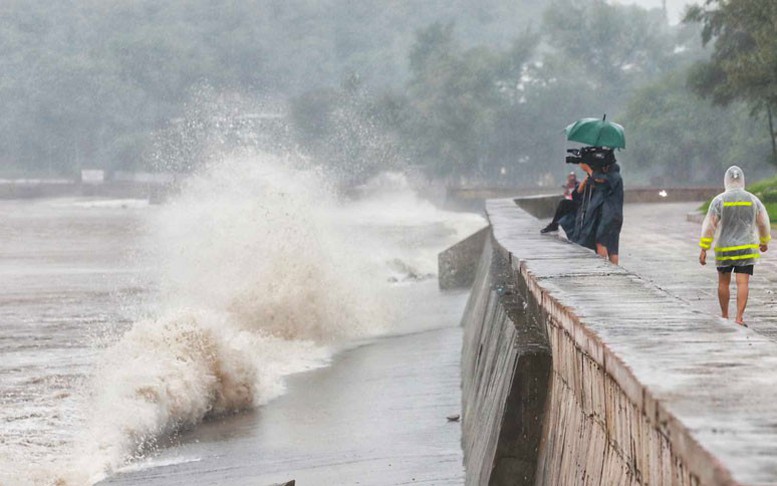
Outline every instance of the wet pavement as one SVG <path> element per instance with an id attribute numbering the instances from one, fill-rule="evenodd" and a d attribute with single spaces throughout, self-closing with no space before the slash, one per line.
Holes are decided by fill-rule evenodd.
<path id="1" fill-rule="evenodd" d="M 699 204 L 663 204 L 627 206 L 621 244 L 621 268 L 605 262 L 592 252 L 550 235 L 539 235 L 543 223 L 517 208 L 512 200 L 489 200 L 486 206 L 496 242 L 509 253 L 511 265 L 527 279 L 531 291 L 581 353 L 616 384 L 646 424 L 628 418 L 610 421 L 610 414 L 622 409 L 607 407 L 607 432 L 628 445 L 630 440 L 643 440 L 645 427 L 659 431 L 669 442 L 672 460 L 691 484 L 777 484 L 777 344 L 774 339 L 777 323 L 771 291 L 777 276 L 770 252 L 756 269 L 746 320 L 752 324 L 748 329 L 718 317 L 715 266 L 701 267 L 698 263 L 698 223 L 686 222 L 686 214 Z M 636 455 L 633 467 L 644 473 L 652 459 Z M 578 362 L 562 360 L 561 365 L 577 370 Z M 588 400 L 588 391 L 582 390 L 583 401 Z M 576 391 L 578 382 L 569 384 Z"/>
<path id="2" fill-rule="evenodd" d="M 626 206 L 624 218 L 625 222 L 621 238 L 621 266 L 643 277 L 671 294 L 689 302 L 696 308 L 714 315 L 720 314 L 717 296 L 717 279 L 712 252 L 708 252 L 708 264 L 703 267 L 698 263 L 699 252 L 698 241 L 701 226 L 697 223 L 687 221 L 686 214 L 697 210 L 701 203 L 672 203 L 668 204 L 639 204 Z M 777 242 L 775 242 L 758 263 L 750 283 L 750 294 L 744 319 L 749 327 L 763 335 L 777 340 Z M 735 316 L 736 302 L 735 284 L 732 278 L 730 309 L 730 316 Z"/>

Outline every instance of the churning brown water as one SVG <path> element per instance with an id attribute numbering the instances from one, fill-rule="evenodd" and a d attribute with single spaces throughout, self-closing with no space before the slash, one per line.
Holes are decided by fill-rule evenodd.
<path id="1" fill-rule="evenodd" d="M 263 156 L 228 160 L 189 180 L 177 197 L 161 207 L 141 202 L 67 199 L 0 202 L 0 479 L 0 484 L 89 484 L 158 455 L 160 438 L 167 444 L 181 429 L 194 430 L 205 419 L 257 408 L 284 394 L 288 375 L 326 366 L 339 351 L 382 336 L 414 333 L 442 325 L 434 316 L 461 306 L 461 296 L 448 301 L 435 290 L 436 252 L 484 225 L 481 217 L 442 212 L 412 193 L 402 175 L 383 175 L 365 187 L 360 197 L 342 202 L 316 172 L 287 168 L 281 159 Z"/>

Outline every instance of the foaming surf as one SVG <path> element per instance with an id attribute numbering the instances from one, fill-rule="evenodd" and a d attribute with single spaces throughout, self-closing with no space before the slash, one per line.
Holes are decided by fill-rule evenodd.
<path id="1" fill-rule="evenodd" d="M 106 350 L 98 365 L 91 400 L 93 417 L 82 440 L 76 470 L 88 476 L 85 482 L 95 482 L 151 449 L 160 437 L 194 426 L 208 416 L 232 413 L 261 405 L 283 393 L 285 376 L 326 364 L 332 353 L 332 347 L 344 340 L 379 334 L 387 322 L 388 307 L 376 297 L 369 277 L 378 273 L 345 236 L 340 234 L 330 217 L 335 201 L 323 180 L 315 171 L 289 168 L 286 161 L 268 155 L 227 160 L 191 177 L 175 200 L 160 210 L 153 223 L 161 286 L 159 317 L 138 322 L 114 345 Z"/>
<path id="2" fill-rule="evenodd" d="M 92 484 L 151 455 L 163 439 L 200 423 L 205 419 L 260 406 L 284 393 L 287 376 L 326 365 L 338 349 L 377 336 L 400 332 L 403 304 L 391 290 L 406 277 L 433 275 L 440 242 L 453 242 L 483 225 L 482 217 L 450 214 L 417 197 L 401 174 L 384 174 L 364 186 L 356 200 L 344 202 L 316 169 L 301 169 L 293 160 L 267 155 L 228 158 L 190 177 L 170 202 L 150 212 L 148 245 L 159 283 L 159 295 L 152 312 L 102 350 L 80 401 L 78 429 L 68 447 L 60 447 L 49 465 L 6 479 L 0 474 L 0 484 L 50 484 L 74 486 Z M 434 246 L 424 243 L 430 231 L 436 237 Z M 406 230 L 410 227 L 423 228 L 422 232 Z"/>

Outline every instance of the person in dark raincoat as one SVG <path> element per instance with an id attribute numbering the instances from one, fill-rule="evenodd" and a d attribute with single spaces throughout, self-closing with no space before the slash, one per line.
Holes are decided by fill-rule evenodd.
<path id="1" fill-rule="evenodd" d="M 589 186 L 590 198 L 586 196 L 576 222 L 576 232 L 572 240 L 581 245 L 596 251 L 599 255 L 609 259 L 614 264 L 619 264 L 619 237 L 623 221 L 623 200 L 624 196 L 623 183 L 620 173 L 620 168 L 616 162 L 595 170 L 587 164 L 581 163 L 581 168 L 589 174 L 585 182 L 581 187 Z"/>
<path id="2" fill-rule="evenodd" d="M 560 225 L 568 236 L 573 232 L 576 213 L 579 207 L 582 196 L 578 190 L 579 184 L 575 172 L 569 172 L 566 183 L 563 187 L 564 191 L 563 199 L 558 203 L 553 220 L 539 232 L 543 234 L 557 231 Z"/>

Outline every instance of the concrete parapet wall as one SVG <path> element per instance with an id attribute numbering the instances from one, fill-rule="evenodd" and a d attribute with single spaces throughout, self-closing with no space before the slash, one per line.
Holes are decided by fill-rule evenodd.
<path id="1" fill-rule="evenodd" d="M 626 188 L 624 195 L 624 201 L 627 203 L 646 203 L 669 202 L 687 202 L 704 201 L 712 198 L 724 190 L 722 187 L 686 187 L 682 188 Z"/>
<path id="2" fill-rule="evenodd" d="M 521 200 L 528 199 L 527 204 L 533 204 L 530 199 L 535 198 L 544 199 L 549 193 L 555 194 L 556 204 L 561 197 L 561 189 L 556 187 L 534 188 L 517 188 L 502 187 L 498 188 L 469 188 L 447 189 L 444 206 L 449 209 L 482 212 L 486 199 L 499 198 L 504 198 L 520 196 Z M 723 187 L 683 187 L 673 188 L 651 187 L 626 187 L 624 197 L 626 203 L 682 202 L 704 201 L 710 199 L 722 191 Z M 530 214 L 535 215 L 528 205 L 526 209 Z M 536 217 L 552 217 L 552 211 L 549 215 Z M 536 201 L 541 205 L 541 201 Z"/>
<path id="3" fill-rule="evenodd" d="M 463 351 L 463 441 L 468 485 L 710 485 L 777 484 L 777 342 L 718 318 L 695 311 L 684 302 L 634 274 L 596 257 L 594 253 L 555 237 L 538 235 L 541 224 L 509 200 L 488 200 L 486 209 L 492 231 L 463 321 L 465 336 Z M 532 365 L 520 360 L 524 347 L 521 336 L 531 336 L 531 350 L 550 349 L 552 365 L 545 394 L 524 385 L 542 383 L 544 374 L 538 355 Z M 514 396 L 531 397 L 533 407 L 544 401 L 543 413 L 534 413 L 543 423 L 539 440 L 528 430 L 537 423 L 526 419 L 527 405 Z M 507 451 L 520 434 L 523 430 L 519 468 L 499 468 L 520 455 Z"/>
<path id="4" fill-rule="evenodd" d="M 55 197 L 70 196 L 75 193 L 76 184 L 68 181 L 40 182 L 20 182 L 2 181 L 0 184 L 0 199 L 25 199 L 45 197 Z"/>
<path id="5" fill-rule="evenodd" d="M 554 360 L 551 390 L 536 485 L 570 485 L 581 484 L 604 485 L 636 485 L 659 484 L 682 486 L 699 485 L 699 478 L 691 474 L 683 459 L 674 454 L 668 438 L 655 423 L 651 423 L 639 400 L 632 400 L 618 382 L 606 372 L 605 368 L 581 350 L 566 328 L 550 319 L 549 323 Z"/>
<path id="6" fill-rule="evenodd" d="M 550 194 L 548 195 L 542 195 L 523 197 L 514 199 L 515 203 L 524 210 L 536 218 L 542 219 L 551 218 L 554 216 L 557 207 L 564 195 L 558 194 Z"/>
<path id="7" fill-rule="evenodd" d="M 492 198 L 502 198 L 520 196 L 528 196 L 546 194 L 550 191 L 548 188 L 533 187 L 531 188 L 511 187 L 475 187 L 471 188 L 447 188 L 444 203 L 445 208 L 451 210 L 482 212 L 485 206 L 485 200 Z M 560 193 L 560 190 L 552 187 L 551 192 L 556 191 Z"/>
<path id="8" fill-rule="evenodd" d="M 625 203 L 661 203 L 702 201 L 710 199 L 721 192 L 720 188 L 701 187 L 699 188 L 679 188 L 664 190 L 653 188 L 626 188 L 624 195 Z M 515 203 L 525 211 L 536 218 L 544 219 L 553 217 L 557 206 L 563 196 L 560 193 L 530 196 L 525 196 L 514 199 Z"/>
<path id="9" fill-rule="evenodd" d="M 494 246 L 489 243 L 484 249 L 478 274 L 465 314 L 466 323 L 462 364 L 463 388 L 463 436 L 468 485 L 533 484 L 536 474 L 544 411 L 550 375 L 551 358 L 546 335 L 541 322 L 533 318 L 519 290 L 512 285 L 505 255 L 493 251 Z"/>
<path id="10" fill-rule="evenodd" d="M 44 180 L 30 181 L 25 180 L 21 181 L 6 180 L 0 182 L 0 199 L 28 199 L 66 197 L 88 197 L 152 199 L 170 191 L 171 185 L 152 182 L 122 181 L 112 181 L 93 184 L 61 180 L 51 181 Z"/>
<path id="11" fill-rule="evenodd" d="M 445 290 L 470 287 L 475 280 L 481 254 L 487 240 L 490 236 L 490 227 L 485 227 L 444 251 L 438 254 L 438 280 L 439 288 Z"/>

